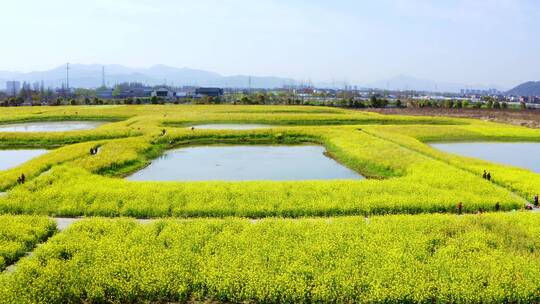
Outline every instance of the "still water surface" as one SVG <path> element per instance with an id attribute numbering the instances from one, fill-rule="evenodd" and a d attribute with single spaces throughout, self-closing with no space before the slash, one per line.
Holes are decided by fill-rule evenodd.
<path id="1" fill-rule="evenodd" d="M 38 122 L 18 123 L 12 124 L 0 125 L 0 132 L 60 132 L 67 131 L 86 130 L 93 129 L 105 124 L 105 122 L 85 121 L 64 121 L 60 122 L 56 121 L 57 122 Z"/>
<path id="2" fill-rule="evenodd" d="M 479 158 L 488 161 L 529 169 L 540 174 L 540 143 L 485 143 L 456 143 L 434 144 L 430 145 L 433 147 L 443 151 L 469 157 Z"/>
<path id="3" fill-rule="evenodd" d="M 19 165 L 24 163 L 36 157 L 49 152 L 46 150 L 0 150 L 0 170 L 5 170 L 16 167 Z"/>
<path id="4" fill-rule="evenodd" d="M 320 146 L 202 146 L 177 149 L 169 151 L 159 158 L 155 160 L 146 168 L 127 178 L 134 181 L 198 181 L 213 180 L 236 181 L 263 180 L 316 180 L 339 179 L 364 179 L 361 175 L 324 155 L 325 149 Z"/>

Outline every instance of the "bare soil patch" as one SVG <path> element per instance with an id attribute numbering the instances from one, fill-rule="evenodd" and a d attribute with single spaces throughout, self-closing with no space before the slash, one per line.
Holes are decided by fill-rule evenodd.
<path id="1" fill-rule="evenodd" d="M 384 114 L 395 115 L 429 116 L 453 117 L 462 118 L 470 118 L 496 122 L 505 123 L 533 128 L 540 128 L 540 110 L 536 109 L 518 110 L 506 109 L 508 110 L 482 109 L 457 109 L 435 108 L 388 108 L 384 109 L 364 109 L 362 110 Z"/>

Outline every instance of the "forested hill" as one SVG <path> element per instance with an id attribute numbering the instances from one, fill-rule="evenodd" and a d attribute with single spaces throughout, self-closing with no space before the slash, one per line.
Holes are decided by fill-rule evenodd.
<path id="1" fill-rule="evenodd" d="M 524 96 L 540 96 L 540 81 L 530 81 L 519 85 L 516 87 L 508 91 L 507 93 L 511 95 Z"/>

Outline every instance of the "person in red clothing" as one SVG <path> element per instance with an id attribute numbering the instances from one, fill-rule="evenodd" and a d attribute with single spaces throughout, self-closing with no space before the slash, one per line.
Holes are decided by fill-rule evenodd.
<path id="1" fill-rule="evenodd" d="M 462 202 L 459 202 L 457 205 L 457 210 L 459 215 L 463 214 L 462 213 L 463 206 Z"/>

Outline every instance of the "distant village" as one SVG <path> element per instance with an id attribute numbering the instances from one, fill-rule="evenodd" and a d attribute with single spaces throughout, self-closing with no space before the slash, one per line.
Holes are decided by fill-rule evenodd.
<path id="1" fill-rule="evenodd" d="M 310 85 L 285 85 L 280 88 L 230 88 L 162 85 L 158 86 L 151 86 L 136 82 L 130 83 L 120 83 L 113 86 L 103 85 L 97 88 L 77 88 L 64 85 L 54 88 L 46 87 L 43 82 L 34 82 L 6 81 L 5 90 L 0 92 L 0 106 L 94 105 L 105 104 L 214 104 L 221 103 L 244 104 L 280 104 L 321 105 L 357 108 L 366 107 L 436 107 L 459 108 L 466 107 L 487 108 L 540 108 L 540 96 L 521 96 L 509 95 L 496 89 L 482 90 L 464 89 L 459 93 L 432 92 L 408 90 L 389 90 L 362 88 L 354 86 L 345 86 L 341 88 L 317 88 Z"/>

